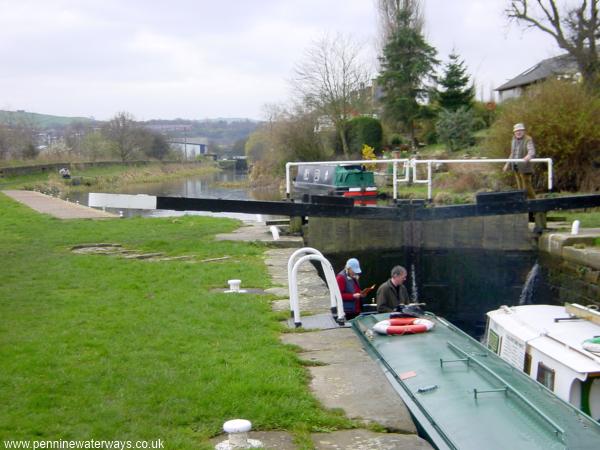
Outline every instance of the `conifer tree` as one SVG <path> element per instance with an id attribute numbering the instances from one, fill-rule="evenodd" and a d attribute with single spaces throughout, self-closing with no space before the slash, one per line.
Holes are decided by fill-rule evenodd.
<path id="1" fill-rule="evenodd" d="M 438 90 L 438 101 L 441 108 L 450 111 L 456 111 L 461 108 L 469 109 L 472 107 L 475 94 L 475 90 L 464 65 L 464 61 L 460 60 L 459 55 L 453 52 L 449 56 L 449 60 L 444 69 L 444 73 L 438 83 L 444 90 Z"/>
<path id="2" fill-rule="evenodd" d="M 383 91 L 383 97 L 384 117 L 388 120 L 403 124 L 414 143 L 415 139 L 415 120 L 421 116 L 423 109 L 422 103 L 427 97 L 428 92 L 424 82 L 432 76 L 433 68 L 439 63 L 436 59 L 436 50 L 427 43 L 419 30 L 415 27 L 411 11 L 406 9 L 400 9 L 396 17 L 397 24 L 383 50 L 383 55 L 380 59 L 381 65 L 381 74 L 377 80 Z"/>

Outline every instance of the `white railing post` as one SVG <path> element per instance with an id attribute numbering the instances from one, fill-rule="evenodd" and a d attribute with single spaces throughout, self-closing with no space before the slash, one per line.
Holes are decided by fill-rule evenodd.
<path id="1" fill-rule="evenodd" d="M 302 255 L 311 254 L 315 254 L 323 256 L 321 252 L 315 248 L 309 247 L 304 247 L 294 251 L 288 260 L 287 270 L 288 276 L 288 283 L 289 297 L 291 301 L 292 295 L 295 295 L 297 298 L 297 292 L 293 294 L 292 292 L 293 288 L 297 290 L 297 285 L 290 282 L 292 276 L 292 272 L 296 259 Z M 290 310 L 292 317 L 294 313 L 292 306 L 292 303 L 290 300 Z"/>
<path id="2" fill-rule="evenodd" d="M 431 200 L 432 196 L 432 162 L 428 160 L 427 167 L 427 172 L 428 192 L 428 200 Z"/>
<path id="3" fill-rule="evenodd" d="M 548 170 L 548 189 L 550 192 L 553 188 L 553 161 L 551 158 L 547 158 Z"/>
<path id="4" fill-rule="evenodd" d="M 286 198 L 290 199 L 291 191 L 291 177 L 290 175 L 291 163 L 287 162 L 285 168 L 286 166 Z"/>
<path id="5" fill-rule="evenodd" d="M 397 164 L 395 160 L 393 163 L 393 199 L 396 200 L 397 198 L 397 181 L 398 183 L 397 176 Z"/>
<path id="6" fill-rule="evenodd" d="M 343 323 L 345 320 L 345 312 L 344 312 L 342 296 L 337 283 L 335 272 L 330 262 L 326 258 L 322 257 L 320 258 L 330 295 L 330 311 L 338 323 Z"/>

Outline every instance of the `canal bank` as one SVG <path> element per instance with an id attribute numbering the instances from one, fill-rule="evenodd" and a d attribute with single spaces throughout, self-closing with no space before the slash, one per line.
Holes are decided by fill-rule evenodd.
<path id="1" fill-rule="evenodd" d="M 0 191 L 14 200 L 26 205 L 38 212 L 44 214 L 48 214 L 59 219 L 102 219 L 119 217 L 118 215 L 84 206 L 77 203 L 68 202 L 42 193 L 33 191 L 11 190 Z"/>
<path id="2" fill-rule="evenodd" d="M 430 444 L 418 436 L 416 427 L 406 407 L 390 385 L 381 369 L 366 352 L 353 331 L 347 327 L 316 328 L 301 329 L 297 332 L 292 328 L 281 336 L 281 341 L 296 348 L 309 373 L 311 391 L 324 407 L 343 410 L 345 415 L 365 427 L 326 433 L 312 433 L 311 437 L 315 450 L 335 449 L 360 450 L 375 449 L 431 449 Z M 287 262 L 294 251 L 303 246 L 302 237 L 286 237 L 275 240 L 268 226 L 256 222 L 249 222 L 232 233 L 217 235 L 217 240 L 241 240 L 264 243 L 276 247 L 265 251 L 265 262 L 275 287 L 266 291 L 280 298 L 271 304 L 273 309 L 288 314 L 289 310 Z M 330 316 L 328 289 L 312 264 L 304 264 L 299 271 L 298 283 L 299 301 L 303 318 Z M 262 439 L 266 448 L 295 449 L 291 442 L 284 446 L 281 435 L 261 432 L 250 432 L 249 438 Z M 212 440 L 216 443 L 223 439 L 222 436 Z"/>

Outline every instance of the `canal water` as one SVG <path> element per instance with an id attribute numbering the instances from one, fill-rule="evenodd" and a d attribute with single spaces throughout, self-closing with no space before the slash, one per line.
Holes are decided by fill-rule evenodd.
<path id="1" fill-rule="evenodd" d="M 507 252 L 465 249 L 427 250 L 407 247 L 367 253 L 345 253 L 326 256 L 334 266 L 336 272 L 343 268 L 346 260 L 351 256 L 359 259 L 362 271 L 360 282 L 362 287 L 384 283 L 390 276 L 391 267 L 402 264 L 407 270 L 407 279 L 405 283 L 412 301 L 427 304 L 423 308 L 445 318 L 475 338 L 479 338 L 485 333 L 485 313 L 502 305 L 537 304 L 558 304 L 547 280 L 547 271 L 535 252 Z"/>
<path id="2" fill-rule="evenodd" d="M 475 338 L 481 337 L 485 328 L 485 313 L 502 305 L 535 304 L 558 304 L 557 297 L 548 284 L 546 262 L 538 258 L 537 252 L 506 252 L 465 249 L 429 250 L 408 247 L 374 252 L 325 254 L 337 272 L 343 269 L 345 261 L 352 256 L 358 258 L 362 267 L 361 283 L 363 287 L 383 283 L 389 278 L 391 267 L 400 264 L 408 270 L 406 285 L 413 301 L 426 303 L 425 309 L 447 319 Z M 150 195 L 236 199 L 280 200 L 282 196 L 280 192 L 235 187 L 246 180 L 245 175 L 224 171 L 217 174 L 148 184 L 132 185 L 118 192 L 125 194 L 146 194 Z M 123 216 L 139 215 L 156 217 L 188 214 L 230 217 L 245 220 L 257 220 L 257 215 L 227 213 L 123 210 Z M 87 193 L 81 193 L 78 197 L 72 197 L 87 205 Z"/>
<path id="3" fill-rule="evenodd" d="M 215 198 L 235 200 L 281 200 L 282 196 L 278 191 L 258 188 L 248 189 L 245 185 L 247 178 L 246 174 L 233 171 L 222 171 L 217 173 L 151 183 L 130 184 L 116 192 L 111 190 L 111 193 L 128 194 L 144 194 L 148 195 L 199 198 Z M 242 220 L 256 220 L 256 215 L 237 213 L 218 213 L 195 211 L 184 211 L 145 210 L 123 209 L 119 210 L 107 208 L 108 212 L 121 213 L 125 217 L 139 216 L 152 217 L 162 217 L 186 215 L 200 215 L 235 218 Z M 71 201 L 77 201 L 81 204 L 88 206 L 88 192 L 75 192 L 69 194 Z M 98 192 L 92 186 L 89 192 Z"/>

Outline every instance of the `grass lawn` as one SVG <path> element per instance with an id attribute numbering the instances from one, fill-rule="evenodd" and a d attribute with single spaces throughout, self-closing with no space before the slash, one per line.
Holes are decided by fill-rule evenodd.
<path id="1" fill-rule="evenodd" d="M 227 279 L 240 278 L 246 287 L 268 287 L 270 282 L 263 261 L 263 247 L 255 244 L 213 241 L 214 234 L 235 229 L 237 221 L 203 217 L 118 219 L 101 221 L 80 220 L 64 221 L 40 215 L 0 194 L 0 363 L 0 440 L 164 440 L 166 449 L 212 448 L 206 440 L 220 432 L 223 421 L 239 417 L 250 419 L 258 430 L 280 429 L 293 432 L 298 442 L 309 449 L 308 434 L 313 431 L 352 427 L 352 423 L 335 412 L 324 411 L 307 390 L 307 374 L 293 349 L 279 343 L 280 326 L 266 296 L 251 295 L 237 296 L 210 292 L 211 287 L 227 288 Z M 77 243 L 114 242 L 131 249 L 166 252 L 170 255 L 195 255 L 195 262 L 176 261 L 152 262 L 106 256 L 73 254 L 69 249 Z M 225 261 L 204 262 L 200 260 L 229 256 Z"/>
<path id="2" fill-rule="evenodd" d="M 600 208 L 591 208 L 591 209 L 580 211 L 558 211 L 550 213 L 549 217 L 555 216 L 557 217 L 564 218 L 565 221 L 571 223 L 575 220 L 580 220 L 580 226 L 584 228 L 600 228 Z"/>

